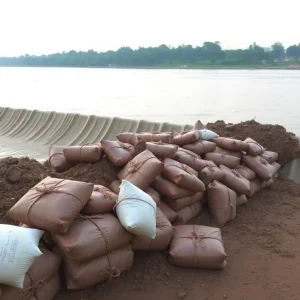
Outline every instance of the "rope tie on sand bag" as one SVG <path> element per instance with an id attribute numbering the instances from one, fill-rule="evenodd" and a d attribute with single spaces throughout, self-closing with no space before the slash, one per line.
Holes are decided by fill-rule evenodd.
<path id="1" fill-rule="evenodd" d="M 32 285 L 24 289 L 24 292 L 29 291 L 29 292 L 26 296 L 22 297 L 22 300 L 29 300 L 33 297 L 34 297 L 38 300 L 43 300 L 38 297 L 38 294 L 41 288 L 45 282 L 45 278 L 41 280 L 39 280 L 35 282 L 30 275 L 28 271 L 26 274 L 29 278 L 32 284 Z"/>
<path id="2" fill-rule="evenodd" d="M 263 165 L 267 165 L 268 163 L 265 159 L 261 157 L 260 160 L 260 161 Z"/>
<path id="3" fill-rule="evenodd" d="M 109 275 L 109 279 L 108 279 L 109 281 L 113 279 L 114 278 L 118 278 L 120 276 L 122 269 L 120 269 L 114 266 L 111 266 L 110 260 L 109 257 L 108 259 L 109 255 L 106 255 L 106 256 L 108 260 L 109 267 L 104 269 L 99 273 L 102 275 L 107 274 Z"/>
<path id="4" fill-rule="evenodd" d="M 149 202 L 139 198 L 135 197 L 132 197 L 123 199 L 122 200 L 117 202 L 114 207 L 113 209 L 114 211 L 116 207 L 122 202 L 128 200 L 138 200 L 148 204 L 149 205 L 156 211 L 156 207 L 155 207 L 150 203 Z M 154 202 L 155 202 L 150 195 L 149 195 Z"/>
<path id="5" fill-rule="evenodd" d="M 231 170 L 234 175 L 239 178 L 240 178 L 244 177 L 239 173 L 237 169 L 233 169 Z"/>
<path id="6" fill-rule="evenodd" d="M 38 193 L 38 197 L 31 203 L 26 213 L 26 217 L 27 223 L 28 225 L 33 226 L 29 220 L 29 215 L 30 211 L 35 203 L 41 199 L 44 195 L 52 193 L 59 193 L 63 194 L 68 195 L 74 198 L 80 203 L 81 209 L 85 208 L 84 207 L 84 206 L 80 199 L 75 195 L 74 194 L 59 190 L 59 186 L 57 186 L 66 180 L 63 179 L 55 183 L 49 183 L 50 186 L 48 186 L 44 183 L 41 183 L 41 184 L 30 189 L 30 190 L 34 190 Z"/>
<path id="7" fill-rule="evenodd" d="M 98 151 L 99 153 L 99 146 L 98 148 L 95 144 L 91 143 L 85 143 L 87 144 L 82 144 L 84 145 L 80 146 L 79 150 L 80 148 L 80 152 L 79 156 L 82 157 L 82 149 L 86 146 L 94 146 Z"/>
<path id="8" fill-rule="evenodd" d="M 109 198 L 112 198 L 113 197 L 112 192 L 111 190 L 105 187 L 94 187 L 94 188 L 93 192 L 94 191 L 101 193 L 105 196 Z"/>
<path id="9" fill-rule="evenodd" d="M 230 192 L 228 187 L 226 187 L 228 195 L 228 205 L 229 215 L 229 219 L 232 220 L 234 216 L 234 210 L 231 197 Z"/>
<path id="10" fill-rule="evenodd" d="M 125 178 L 129 175 L 130 175 L 136 172 L 139 172 L 139 170 L 148 160 L 152 159 L 156 159 L 156 157 L 149 157 L 147 158 L 143 161 L 139 163 L 136 163 L 133 161 L 132 160 L 128 162 L 128 167 L 126 175 L 123 177 Z"/>

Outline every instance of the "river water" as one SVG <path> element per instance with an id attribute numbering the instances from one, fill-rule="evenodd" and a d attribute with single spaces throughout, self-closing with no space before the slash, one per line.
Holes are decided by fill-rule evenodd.
<path id="1" fill-rule="evenodd" d="M 122 69 L 87 69 L 65 68 L 0 68 L 0 106 L 9 106 L 15 108 L 21 108 L 58 111 L 119 117 L 192 124 L 199 119 L 204 123 L 221 119 L 227 122 L 238 122 L 255 118 L 258 121 L 263 123 L 280 124 L 300 136 L 300 71 L 276 70 L 182 70 Z"/>

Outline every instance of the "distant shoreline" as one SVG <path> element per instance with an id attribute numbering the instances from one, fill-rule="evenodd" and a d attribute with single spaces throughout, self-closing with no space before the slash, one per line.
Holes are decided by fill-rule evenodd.
<path id="1" fill-rule="evenodd" d="M 143 69 L 148 70 L 146 69 L 166 70 L 170 69 L 171 70 L 288 70 L 299 71 L 300 67 L 296 68 L 293 68 L 285 66 L 195 66 L 183 67 L 159 66 L 153 67 L 149 66 L 141 67 L 106 67 L 84 66 L 8 66 L 0 65 L 0 68 L 56 68 L 89 69 Z"/>

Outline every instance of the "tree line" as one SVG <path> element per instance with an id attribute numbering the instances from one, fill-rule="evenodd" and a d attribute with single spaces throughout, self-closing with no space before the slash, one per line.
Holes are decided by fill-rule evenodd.
<path id="1" fill-rule="evenodd" d="M 60 67 L 183 67 L 212 66 L 224 66 L 269 65 L 281 63 L 287 60 L 294 60 L 296 61 L 300 59 L 300 44 L 296 45 L 292 45 L 286 48 L 279 42 L 274 43 L 269 50 L 253 43 L 246 49 L 222 49 L 220 42 L 204 42 L 202 46 L 181 45 L 177 47 L 169 47 L 166 45 L 161 45 L 157 47 L 150 47 L 146 48 L 142 47 L 138 49 L 134 50 L 129 47 L 122 47 L 116 51 L 98 52 L 91 50 L 85 52 L 72 50 L 72 51 L 39 56 L 31 55 L 26 55 L 18 57 L 0 57 L 0 66 Z"/>

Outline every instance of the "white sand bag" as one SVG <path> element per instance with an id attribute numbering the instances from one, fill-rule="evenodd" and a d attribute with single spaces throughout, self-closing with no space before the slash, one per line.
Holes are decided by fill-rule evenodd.
<path id="1" fill-rule="evenodd" d="M 150 238 L 154 239 L 156 235 L 156 204 L 154 200 L 146 193 L 128 181 L 122 180 L 120 187 L 120 191 L 116 205 L 116 212 L 121 223 L 127 230 L 136 235 L 141 236 L 146 236 Z"/>
<path id="2" fill-rule="evenodd" d="M 25 228 L 16 226 L 0 224 L 0 283 L 12 286 L 18 288 L 23 288 L 23 284 L 26 272 L 28 271 L 36 258 L 43 254 L 38 247 L 39 241 L 45 231 L 37 230 L 39 229 Z"/>
<path id="3" fill-rule="evenodd" d="M 220 137 L 219 136 L 219 135 L 212 131 L 207 129 L 202 129 L 200 130 L 199 130 L 201 137 L 199 137 L 203 140 L 209 141 L 213 139 L 214 138 Z"/>

